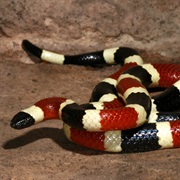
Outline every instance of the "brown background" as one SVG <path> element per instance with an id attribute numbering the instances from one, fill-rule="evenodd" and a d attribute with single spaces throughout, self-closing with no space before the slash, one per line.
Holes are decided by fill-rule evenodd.
<path id="1" fill-rule="evenodd" d="M 42 98 L 56 96 L 71 98 L 79 103 L 83 103 L 88 101 L 92 90 L 96 84 L 119 68 L 118 66 L 107 67 L 103 68 L 82 67 L 70 65 L 61 66 L 43 63 L 39 64 L 34 64 L 21 47 L 22 38 L 31 40 L 41 47 L 58 52 L 68 54 L 75 54 L 103 49 L 105 48 L 119 46 L 129 46 L 137 49 L 142 55 L 143 59 L 147 62 L 171 62 L 180 63 L 180 42 L 180 18 L 179 16 L 180 8 L 178 0 L 168 1 L 149 0 L 141 1 L 91 0 L 78 0 L 62 1 L 54 0 L 49 1 L 43 0 L 36 1 L 16 0 L 18 1 L 6 0 L 0 0 L 0 101 L 1 106 L 0 113 L 0 179 L 62 179 L 66 180 L 75 179 L 145 179 L 179 179 L 180 173 L 180 162 L 179 149 L 169 149 L 143 153 L 121 154 L 115 154 L 105 153 L 88 149 L 74 144 L 68 141 L 65 137 L 62 130 L 62 122 L 53 120 L 19 131 L 10 128 L 9 123 L 14 114 L 23 108 L 25 108 Z"/>

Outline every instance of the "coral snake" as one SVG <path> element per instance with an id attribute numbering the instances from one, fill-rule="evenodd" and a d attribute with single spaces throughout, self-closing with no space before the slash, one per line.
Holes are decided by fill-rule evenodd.
<path id="1" fill-rule="evenodd" d="M 70 99 L 55 97 L 40 100 L 32 106 L 21 111 L 14 116 L 11 122 L 10 126 L 18 130 L 49 119 L 62 119 L 64 123 L 64 132 L 67 138 L 76 143 L 93 149 L 112 152 L 139 152 L 148 151 L 166 148 L 173 148 L 180 147 L 180 64 L 144 64 L 138 52 L 133 49 L 126 47 L 121 47 L 108 49 L 101 51 L 71 56 L 62 55 L 41 49 L 27 40 L 23 40 L 22 45 L 23 49 L 27 52 L 42 60 L 59 64 L 72 64 L 93 66 L 97 66 L 105 64 L 120 64 L 121 68 L 116 72 L 97 84 L 92 93 L 89 103 L 80 105 Z M 152 97 L 150 96 L 149 89 L 160 86 L 165 89 L 163 92 Z"/>

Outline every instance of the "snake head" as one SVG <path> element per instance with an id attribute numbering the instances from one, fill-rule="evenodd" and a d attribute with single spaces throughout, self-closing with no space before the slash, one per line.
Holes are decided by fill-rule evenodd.
<path id="1" fill-rule="evenodd" d="M 20 112 L 16 114 L 11 121 L 10 126 L 15 129 L 21 129 L 26 128 L 34 124 L 35 122 L 34 118 L 32 116 L 25 112 Z"/>

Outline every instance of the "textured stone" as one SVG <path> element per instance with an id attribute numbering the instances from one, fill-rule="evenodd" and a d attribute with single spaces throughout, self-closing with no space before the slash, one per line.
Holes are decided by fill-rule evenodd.
<path id="1" fill-rule="evenodd" d="M 16 1 L 10 0 L 0 1 L 0 54 L 6 54 L 9 58 L 19 60 L 23 62 L 30 62 L 29 60 L 22 51 L 20 46 L 22 39 L 29 39 L 31 40 L 40 46 L 54 51 L 69 54 L 75 54 L 83 52 L 99 50 L 109 47 L 120 46 L 128 46 L 143 50 L 164 56 L 173 58 L 177 62 L 179 61 L 180 53 L 179 51 L 180 47 L 180 8 L 179 0 L 174 0 L 170 3 L 166 0 L 161 1 L 155 0 L 150 1 L 146 0 L 121 1 L 111 0 L 104 1 L 102 0 L 96 1 L 98 0 L 72 0 L 68 1 L 62 0 L 61 1 L 55 0 L 48 1 L 44 0 L 35 1 L 19 0 Z"/>
<path id="2" fill-rule="evenodd" d="M 161 180 L 179 180 L 180 174 L 179 168 L 180 166 L 180 159 L 179 157 L 180 149 L 172 149 L 160 150 L 143 153 L 120 154 L 112 153 L 104 153 L 79 146 L 67 140 L 63 133 L 61 121 L 50 120 L 19 131 L 13 129 L 9 127 L 10 120 L 18 111 L 27 107 L 42 98 L 56 96 L 66 97 L 74 100 L 79 103 L 83 103 L 88 101 L 92 90 L 96 83 L 105 78 L 109 74 L 113 73 L 119 67 L 91 68 L 67 65 L 62 66 L 47 64 L 33 64 L 29 65 L 17 62 L 7 61 L 0 61 L 0 90 L 1 94 L 0 103 L 1 104 L 0 113 L 0 179 L 5 180 L 13 179 L 16 180 L 32 179 L 43 180 L 50 179 L 55 180 L 59 179 L 68 180 L 90 180 L 94 179 L 99 180 L 117 180 L 122 179 L 139 180 L 143 179 L 150 180 L 154 179 Z"/>
<path id="3" fill-rule="evenodd" d="M 25 108 L 42 98 L 56 96 L 66 97 L 74 100 L 79 103 L 84 103 L 88 101 L 92 90 L 96 83 L 100 81 L 118 69 L 118 66 L 113 66 L 102 68 L 81 67 L 68 65 L 62 66 L 44 63 L 27 65 L 19 62 L 32 63 L 26 53 L 22 52 L 21 43 L 22 39 L 27 39 L 31 40 L 41 47 L 55 51 L 68 54 L 72 54 L 103 49 L 108 47 L 119 46 L 129 46 L 137 48 L 147 62 L 174 62 L 179 63 L 180 54 L 179 50 L 180 46 L 179 42 L 180 38 L 180 8 L 178 0 L 169 1 L 165 0 L 160 1 L 156 0 L 129 0 L 125 1 L 109 0 L 72 0 L 66 1 L 50 0 L 52 1 L 42 0 L 37 1 L 33 0 L 0 0 L 0 7 L 0 97 L 0 146 L 0 179 L 6 180 L 13 179 L 39 179 L 59 179 L 68 180 L 73 179 L 86 180 L 95 179 L 99 180 L 106 179 L 145 179 L 150 180 L 155 179 L 178 180 L 180 176 L 179 166 L 180 168 L 179 149 L 169 149 L 143 153 L 119 154 L 104 153 L 79 146 L 68 141 L 63 134 L 61 121 L 47 121 L 41 124 L 19 131 L 10 128 L 9 123 L 14 114 L 20 110 Z"/>

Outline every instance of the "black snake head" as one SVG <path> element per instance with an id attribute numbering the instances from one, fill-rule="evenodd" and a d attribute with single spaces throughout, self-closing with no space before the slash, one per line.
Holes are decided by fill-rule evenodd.
<path id="1" fill-rule="evenodd" d="M 34 118 L 27 113 L 23 112 L 20 112 L 16 114 L 11 121 L 10 126 L 15 129 L 21 129 L 26 128 L 34 124 L 35 122 Z"/>

